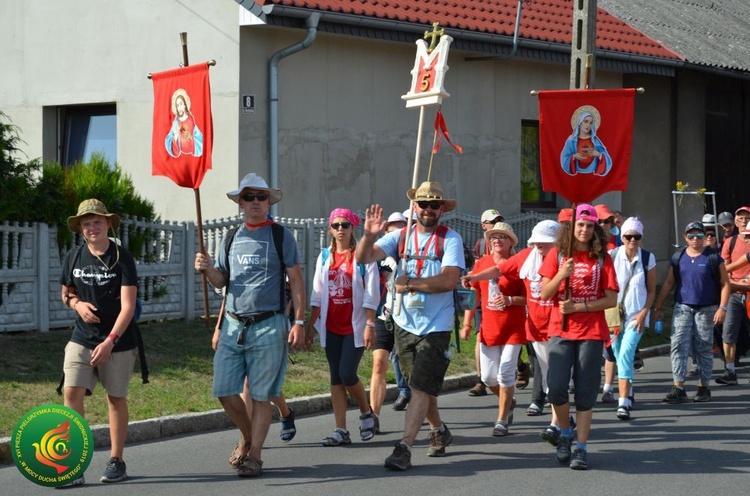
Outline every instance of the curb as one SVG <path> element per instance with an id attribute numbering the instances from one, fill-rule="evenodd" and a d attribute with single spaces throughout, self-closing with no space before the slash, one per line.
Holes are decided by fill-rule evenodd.
<path id="1" fill-rule="evenodd" d="M 234 428 L 234 425 L 222 408 L 205 412 L 180 414 L 129 422 L 126 443 L 133 443 L 190 433 L 221 429 Z M 307 415 L 332 410 L 329 393 L 312 396 L 288 399 L 287 404 L 294 410 L 296 415 Z M 477 381 L 476 374 L 467 374 L 448 377 L 443 382 L 443 392 L 472 387 Z M 108 424 L 99 424 L 91 427 L 95 448 L 106 447 L 110 445 Z M 0 438 L 0 464 L 13 464 L 10 446 L 11 437 Z M 671 346 L 666 344 L 641 350 L 641 357 L 648 358 L 668 354 Z M 387 387 L 385 402 L 392 402 L 398 397 L 399 391 L 394 384 Z M 278 411 L 274 408 L 274 420 L 278 420 Z"/>

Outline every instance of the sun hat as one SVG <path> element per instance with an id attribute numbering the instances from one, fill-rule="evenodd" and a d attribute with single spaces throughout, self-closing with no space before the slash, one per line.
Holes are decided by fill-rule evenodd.
<path id="1" fill-rule="evenodd" d="M 560 226 L 559 223 L 552 220 L 544 220 L 535 225 L 527 242 L 530 243 L 553 243 L 557 241 L 557 234 Z"/>
<path id="2" fill-rule="evenodd" d="M 97 199 L 88 199 L 83 201 L 79 204 L 77 214 L 73 216 L 68 217 L 67 222 L 69 229 L 74 232 L 80 231 L 80 222 L 81 218 L 87 215 L 98 215 L 106 217 L 110 220 L 113 229 L 116 230 L 119 225 L 120 221 L 119 217 L 113 213 L 109 213 L 104 203 Z"/>
<path id="3" fill-rule="evenodd" d="M 686 227 L 684 232 L 687 233 L 692 230 L 698 230 L 702 232 L 705 232 L 705 228 L 702 222 L 696 221 L 694 221 L 689 223 Z"/>
<path id="4" fill-rule="evenodd" d="M 592 222 L 597 223 L 599 219 L 595 207 L 589 204 L 583 204 L 577 205 L 575 219 L 578 220 L 584 220 Z"/>
<path id="5" fill-rule="evenodd" d="M 719 225 L 734 224 L 734 217 L 731 212 L 725 211 L 726 212 L 722 212 L 718 215 L 717 222 Z"/>
<path id="6" fill-rule="evenodd" d="M 390 214 L 387 220 L 387 225 L 389 225 L 393 223 L 400 222 L 407 223 L 407 219 L 406 215 L 408 215 L 408 210 L 405 215 L 399 212 L 394 212 Z"/>
<path id="7" fill-rule="evenodd" d="M 702 218 L 702 222 L 706 227 L 710 225 L 715 225 L 716 223 L 716 218 L 713 214 L 707 213 L 708 214 L 704 214 Z"/>
<path id="8" fill-rule="evenodd" d="M 497 210 L 493 209 L 488 209 L 483 212 L 481 216 L 481 223 L 483 224 L 489 222 L 497 223 L 494 221 L 500 222 L 504 222 L 504 217 Z"/>
<path id="9" fill-rule="evenodd" d="M 643 223 L 636 217 L 630 217 L 624 221 L 621 230 L 621 237 L 624 241 L 624 235 L 629 234 L 636 233 L 643 236 L 644 228 Z"/>
<path id="10" fill-rule="evenodd" d="M 408 223 L 408 217 L 410 214 L 410 212 L 411 210 L 412 220 L 417 220 L 418 218 L 416 211 L 408 209 L 406 209 L 402 214 L 403 216 L 406 220 Z"/>
<path id="11" fill-rule="evenodd" d="M 337 218 L 343 218 L 350 222 L 355 228 L 360 224 L 361 219 L 356 213 L 349 209 L 343 208 L 335 208 L 331 213 L 329 217 L 329 225 Z"/>
<path id="12" fill-rule="evenodd" d="M 444 194 L 442 186 L 437 182 L 424 181 L 417 189 L 408 189 L 406 196 L 413 201 L 439 201 L 443 202 L 443 212 L 448 212 L 453 210 L 456 205 L 456 200 L 444 198 Z"/>
<path id="13" fill-rule="evenodd" d="M 499 222 L 494 225 L 492 229 L 486 231 L 484 235 L 485 239 L 489 244 L 490 240 L 490 237 L 495 234 L 504 234 L 508 236 L 512 239 L 514 247 L 518 243 L 518 239 L 514 232 L 512 227 L 510 224 L 503 222 Z"/>
<path id="14" fill-rule="evenodd" d="M 270 204 L 278 203 L 282 198 L 282 191 L 279 189 L 275 189 L 269 188 L 265 180 L 254 173 L 249 173 L 241 180 L 237 189 L 227 193 L 227 197 L 237 203 L 239 203 L 240 195 L 244 189 L 250 189 L 263 191 L 267 192 L 270 200 Z"/>

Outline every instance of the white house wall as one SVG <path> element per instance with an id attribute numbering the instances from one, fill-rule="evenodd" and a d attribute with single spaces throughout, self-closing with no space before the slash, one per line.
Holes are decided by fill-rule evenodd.
<path id="1" fill-rule="evenodd" d="M 216 59 L 217 65 L 211 68 L 211 80 L 215 141 L 213 155 L 214 171 L 208 173 L 201 188 L 203 218 L 216 218 L 236 214 L 236 207 L 218 200 L 237 180 L 237 134 L 239 58 L 238 5 L 232 0 L 95 0 L 3 0 L 0 12 L 0 63 L 3 76 L 0 107 L 18 125 L 27 144 L 24 150 L 30 158 L 42 157 L 44 153 L 42 107 L 47 106 L 114 102 L 117 106 L 118 164 L 132 176 L 136 191 L 155 203 L 157 213 L 166 220 L 195 220 L 194 192 L 176 186 L 166 177 L 151 177 L 151 138 L 153 103 L 152 82 L 146 78 L 147 74 L 177 67 L 182 61 L 179 32 L 187 32 L 190 63 Z"/>

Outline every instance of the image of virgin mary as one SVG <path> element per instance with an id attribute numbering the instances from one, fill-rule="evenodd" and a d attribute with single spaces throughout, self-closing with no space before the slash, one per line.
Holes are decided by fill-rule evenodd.
<path id="1" fill-rule="evenodd" d="M 574 113 L 571 120 L 572 133 L 567 139 L 561 153 L 561 167 L 568 175 L 587 174 L 593 174 L 597 176 L 606 176 L 612 168 L 612 159 L 603 143 L 596 134 L 601 122 L 600 112 L 593 106 L 587 105 L 578 108 Z"/>

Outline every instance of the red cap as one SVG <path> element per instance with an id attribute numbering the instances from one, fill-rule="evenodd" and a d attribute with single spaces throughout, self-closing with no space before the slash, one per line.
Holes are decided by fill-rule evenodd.
<path id="1" fill-rule="evenodd" d="M 750 213 L 750 207 L 748 206 L 742 206 L 735 211 L 735 216 L 736 216 L 742 211 L 746 211 L 746 212 Z"/>
<path id="2" fill-rule="evenodd" d="M 600 220 L 604 220 L 609 219 L 609 218 L 614 216 L 605 204 L 599 204 L 594 207 L 597 213 L 598 219 Z"/>
<path id="3" fill-rule="evenodd" d="M 573 216 L 572 208 L 564 208 L 562 209 L 561 209 L 558 215 L 558 222 L 572 222 Z"/>

